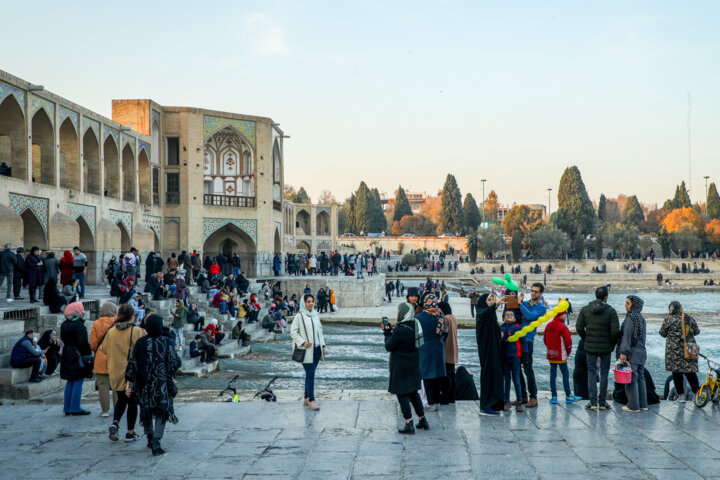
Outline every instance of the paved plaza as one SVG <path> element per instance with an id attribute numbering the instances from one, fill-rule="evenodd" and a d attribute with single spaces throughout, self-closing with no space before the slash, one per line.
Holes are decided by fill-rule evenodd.
<path id="1" fill-rule="evenodd" d="M 60 405 L 0 406 L 0 479 L 199 479 L 409 479 L 542 478 L 675 479 L 720 478 L 718 467 L 720 416 L 716 405 L 700 410 L 692 405 L 663 402 L 644 414 L 623 413 L 618 409 L 605 412 L 588 412 L 580 405 L 550 407 L 546 404 L 523 413 L 506 413 L 500 418 L 479 417 L 476 402 L 462 402 L 427 415 L 432 429 L 405 437 L 394 432 L 401 420 L 395 401 L 326 401 L 319 412 L 310 412 L 298 403 L 181 403 L 176 407 L 180 423 L 168 426 L 163 443 L 168 452 L 163 456 L 152 457 L 143 437 L 135 443 L 111 442 L 107 436 L 108 419 L 99 418 L 96 404 L 85 404 L 94 413 L 87 417 L 63 417 Z M 124 437 L 125 425 L 122 421 L 120 434 Z"/>

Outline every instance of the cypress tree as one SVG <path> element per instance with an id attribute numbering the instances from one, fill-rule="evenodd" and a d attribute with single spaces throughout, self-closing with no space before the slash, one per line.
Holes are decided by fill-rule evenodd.
<path id="1" fill-rule="evenodd" d="M 366 233 L 370 231 L 371 224 L 370 219 L 370 209 L 372 205 L 372 193 L 367 186 L 362 180 L 355 195 L 354 214 L 353 216 L 355 220 L 354 225 L 356 231 L 355 233 L 362 231 Z"/>
<path id="2" fill-rule="evenodd" d="M 471 193 L 467 193 L 464 200 L 463 205 L 463 210 L 465 221 L 466 226 L 468 231 L 471 232 L 476 231 L 480 224 L 482 220 L 482 218 L 476 202 Z"/>
<path id="3" fill-rule="evenodd" d="M 607 200 L 604 194 L 601 194 L 598 205 L 597 215 L 600 222 L 607 222 Z"/>
<path id="4" fill-rule="evenodd" d="M 462 201 L 462 197 L 455 178 L 452 174 L 448 174 L 442 191 L 440 225 L 440 229 L 442 233 L 453 233 L 465 231 L 465 221 L 463 213 Z"/>
<path id="5" fill-rule="evenodd" d="M 371 232 L 375 232 L 379 233 L 387 229 L 387 220 L 384 213 L 379 192 L 377 188 L 373 188 L 371 194 L 370 223 Z"/>
<path id="6" fill-rule="evenodd" d="M 645 216 L 642 208 L 635 194 L 634 196 L 629 197 L 624 210 L 623 215 L 623 223 L 626 225 L 639 227 L 640 224 L 645 220 Z"/>
<path id="7" fill-rule="evenodd" d="M 575 236 L 574 241 L 574 245 L 575 255 L 577 259 L 582 259 L 584 256 L 584 249 L 585 245 L 584 240 L 584 236 L 579 226 Z"/>
<path id="8" fill-rule="evenodd" d="M 478 235 L 477 231 L 472 231 L 468 237 L 467 244 L 469 260 L 473 263 L 477 261 L 478 245 L 479 241 L 478 239 Z"/>
<path id="9" fill-rule="evenodd" d="M 302 185 L 294 196 L 294 203 L 308 204 L 311 203 L 311 199 Z"/>
<path id="10" fill-rule="evenodd" d="M 579 170 L 575 165 L 566 169 L 561 177 L 558 195 L 557 226 L 570 236 L 575 236 L 579 233 L 583 235 L 589 234 L 594 231 L 596 217 L 594 208 L 589 198 Z"/>
<path id="11" fill-rule="evenodd" d="M 596 236 L 595 251 L 595 256 L 596 260 L 602 260 L 603 256 L 603 236 L 602 229 L 598 227 L 598 231 Z"/>
<path id="12" fill-rule="evenodd" d="M 394 210 L 393 215 L 393 221 L 398 221 L 402 219 L 402 217 L 413 214 L 412 210 L 404 190 L 400 185 L 396 193 Z"/>
<path id="13" fill-rule="evenodd" d="M 672 240 L 670 235 L 665 227 L 663 227 L 660 235 L 658 238 L 658 243 L 660 244 L 663 258 L 669 258 L 671 253 L 671 247 Z"/>
<path id="14" fill-rule="evenodd" d="M 512 256 L 515 263 L 520 262 L 520 260 L 522 249 L 522 243 L 523 235 L 520 229 L 516 229 L 512 236 L 511 245 Z"/>
<path id="15" fill-rule="evenodd" d="M 708 194 L 706 210 L 708 216 L 712 219 L 720 219 L 720 196 L 718 193 L 715 183 L 711 183 L 709 187 Z"/>
<path id="16" fill-rule="evenodd" d="M 689 195 L 687 191 L 686 186 L 683 180 L 680 185 L 676 189 L 675 195 L 673 201 L 673 209 L 691 207 L 691 203 Z"/>

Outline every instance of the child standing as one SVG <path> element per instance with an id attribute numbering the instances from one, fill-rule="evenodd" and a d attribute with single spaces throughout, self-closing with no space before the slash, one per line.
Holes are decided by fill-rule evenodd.
<path id="1" fill-rule="evenodd" d="M 508 338 L 517 332 L 521 329 L 519 324 L 516 320 L 515 315 L 512 311 L 506 310 L 503 316 L 504 323 L 500 328 L 502 334 L 503 350 L 504 395 L 504 411 L 511 411 L 510 397 L 511 379 L 515 389 L 516 397 L 516 412 L 523 412 L 520 380 L 520 371 L 522 351 L 522 345 L 520 341 L 509 342 Z"/>
<path id="2" fill-rule="evenodd" d="M 547 348 L 547 358 L 550 364 L 550 381 L 552 397 L 550 401 L 551 404 L 558 404 L 556 384 L 558 366 L 563 376 L 563 385 L 566 398 L 565 403 L 570 404 L 581 399 L 571 394 L 569 383 L 569 372 L 567 364 L 567 360 L 572 350 L 572 339 L 571 334 L 568 328 L 565 324 L 566 312 L 562 312 L 553 319 L 547 326 L 544 333 L 543 340 Z"/>

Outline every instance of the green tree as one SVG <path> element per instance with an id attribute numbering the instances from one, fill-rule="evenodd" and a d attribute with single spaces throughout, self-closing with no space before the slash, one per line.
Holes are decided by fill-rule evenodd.
<path id="1" fill-rule="evenodd" d="M 503 231 L 501 225 L 494 224 L 487 228 L 479 230 L 478 239 L 478 248 L 486 256 L 489 254 L 505 250 L 505 243 L 503 237 Z"/>
<path id="2" fill-rule="evenodd" d="M 371 191 L 370 214 L 370 232 L 381 232 L 387 230 L 387 221 L 382 206 L 382 204 L 379 192 L 377 188 L 373 188 Z"/>
<path id="3" fill-rule="evenodd" d="M 557 226 L 569 235 L 575 236 L 579 231 L 583 236 L 594 232 L 596 216 L 594 208 L 589 198 L 579 170 L 575 165 L 566 169 L 561 177 L 558 195 Z"/>
<path id="4" fill-rule="evenodd" d="M 511 244 L 511 250 L 514 263 L 520 262 L 520 258 L 522 253 L 522 248 L 523 234 L 520 229 L 516 229 L 512 235 Z"/>
<path id="5" fill-rule="evenodd" d="M 467 241 L 467 245 L 469 260 L 473 263 L 477 261 L 478 245 L 479 242 L 478 233 L 476 229 L 469 234 Z"/>
<path id="6" fill-rule="evenodd" d="M 602 228 L 598 228 L 596 236 L 595 249 L 595 256 L 596 260 L 603 260 L 603 238 L 604 234 Z"/>
<path id="7" fill-rule="evenodd" d="M 598 204 L 597 216 L 600 222 L 607 223 L 607 200 L 604 194 L 601 194 Z"/>
<path id="8" fill-rule="evenodd" d="M 676 189 L 675 196 L 673 200 L 674 208 L 684 208 L 691 207 L 692 205 L 686 186 L 683 180 L 680 185 Z"/>
<path id="9" fill-rule="evenodd" d="M 644 220 L 645 222 L 645 216 L 642 208 L 635 194 L 628 198 L 623 215 L 623 223 L 627 225 L 639 227 Z"/>
<path id="10" fill-rule="evenodd" d="M 609 247 L 615 249 L 619 254 L 619 258 L 625 258 L 625 256 L 637 250 L 639 238 L 639 230 L 636 226 L 618 225 L 607 228 L 607 240 Z"/>
<path id="11" fill-rule="evenodd" d="M 671 248 L 672 240 L 670 235 L 665 227 L 662 227 L 661 233 L 658 237 L 658 243 L 660 244 L 663 258 L 669 258 L 671 254 Z"/>
<path id="12" fill-rule="evenodd" d="M 476 231 L 480 224 L 482 220 L 482 218 L 476 202 L 474 198 L 471 193 L 467 193 L 464 200 L 463 205 L 463 211 L 465 220 L 465 224 L 468 232 Z"/>
<path id="13" fill-rule="evenodd" d="M 351 199 L 346 199 L 345 203 L 338 209 L 338 230 L 341 234 L 344 233 L 353 233 L 351 228 L 350 221 L 352 215 L 351 208 Z M 354 197 L 352 200 L 354 201 Z"/>
<path id="14" fill-rule="evenodd" d="M 575 259 L 582 259 L 584 256 L 585 244 L 585 240 L 584 236 L 580 230 L 578 230 L 574 238 L 573 243 L 573 247 L 575 251 Z"/>
<path id="15" fill-rule="evenodd" d="M 607 200 L 606 209 L 606 225 L 615 225 L 621 222 L 622 217 L 619 205 L 617 201 L 613 199 L 609 199 L 611 200 Z"/>
<path id="16" fill-rule="evenodd" d="M 401 235 L 409 233 L 421 236 L 435 236 L 437 229 L 437 225 L 433 223 L 430 219 L 420 214 L 415 215 L 407 215 L 400 220 L 393 223 L 392 230 L 392 235 Z"/>
<path id="17" fill-rule="evenodd" d="M 295 193 L 293 201 L 294 203 L 305 204 L 310 204 L 312 200 L 302 185 L 296 193 Z"/>
<path id="18" fill-rule="evenodd" d="M 441 208 L 440 223 L 439 227 L 442 233 L 450 233 L 465 232 L 465 221 L 463 213 L 462 201 L 462 197 L 455 178 L 452 174 L 448 174 L 442 191 Z"/>
<path id="19" fill-rule="evenodd" d="M 529 236 L 532 232 L 541 226 L 542 222 L 542 214 L 540 210 L 531 209 L 526 205 L 514 205 L 506 215 L 502 222 L 503 229 L 507 235 L 513 236 L 516 230 L 520 230 L 525 236 Z"/>
<path id="20" fill-rule="evenodd" d="M 404 189 L 400 186 L 399 186 L 395 197 L 395 201 L 392 222 L 398 221 L 404 217 L 408 215 L 413 215 L 412 210 L 408 200 Z"/>
<path id="21" fill-rule="evenodd" d="M 366 233 L 371 231 L 371 211 L 373 199 L 372 197 L 372 193 L 363 180 L 361 182 L 355 194 L 355 202 L 353 212 L 355 233 L 365 232 Z"/>
<path id="22" fill-rule="evenodd" d="M 690 254 L 701 249 L 702 245 L 702 240 L 694 228 L 682 228 L 681 230 L 675 233 L 671 234 L 672 244 L 676 250 Z"/>
<path id="23" fill-rule="evenodd" d="M 533 257 L 546 259 L 563 258 L 565 253 L 569 249 L 570 243 L 568 236 L 564 232 L 549 224 L 547 224 L 532 233 L 529 243 L 532 251 Z"/>
<path id="24" fill-rule="evenodd" d="M 716 187 L 716 183 L 711 183 L 709 187 L 708 194 L 706 211 L 708 216 L 712 219 L 720 219 L 720 196 Z"/>

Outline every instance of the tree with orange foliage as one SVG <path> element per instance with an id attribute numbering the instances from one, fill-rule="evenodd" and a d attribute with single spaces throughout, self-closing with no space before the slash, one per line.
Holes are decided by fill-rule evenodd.
<path id="1" fill-rule="evenodd" d="M 686 207 L 671 210 L 664 219 L 662 224 L 669 233 L 677 233 L 683 230 L 689 229 L 693 229 L 698 233 L 702 233 L 702 220 L 700 214 L 694 209 L 690 207 Z"/>
<path id="2" fill-rule="evenodd" d="M 427 197 L 422 204 L 420 208 L 420 214 L 431 220 L 433 223 L 438 224 L 440 223 L 440 216 L 442 208 L 441 201 L 441 197 Z"/>
<path id="3" fill-rule="evenodd" d="M 430 219 L 421 214 L 416 215 L 406 215 L 399 220 L 394 222 L 392 226 L 392 234 L 397 236 L 410 233 L 420 236 L 436 236 L 437 225 L 433 223 Z"/>
<path id="4" fill-rule="evenodd" d="M 705 233 L 707 241 L 711 243 L 716 245 L 720 245 L 720 219 L 713 219 L 707 223 L 705 227 Z"/>

